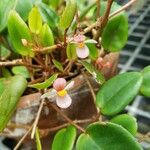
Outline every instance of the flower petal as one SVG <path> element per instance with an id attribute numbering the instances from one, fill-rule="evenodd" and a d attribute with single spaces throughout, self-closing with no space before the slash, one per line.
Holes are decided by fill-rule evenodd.
<path id="1" fill-rule="evenodd" d="M 53 86 L 53 87 L 56 91 L 60 91 L 64 89 L 66 85 L 66 80 L 63 78 L 58 78 L 54 81 Z"/>
<path id="2" fill-rule="evenodd" d="M 97 41 L 92 39 L 87 39 L 89 40 L 85 40 L 84 43 L 95 43 L 96 45 Z"/>
<path id="3" fill-rule="evenodd" d="M 77 47 L 76 50 L 77 56 L 80 58 L 85 58 L 89 56 L 89 49 L 85 44 L 84 48 L 80 49 L 82 48 Z"/>
<path id="4" fill-rule="evenodd" d="M 71 97 L 67 94 L 63 97 L 57 96 L 56 100 L 56 104 L 61 108 L 65 109 L 69 107 L 71 105 L 72 101 Z"/>
<path id="5" fill-rule="evenodd" d="M 72 81 L 69 83 L 68 84 L 65 88 L 65 90 L 71 90 L 69 89 L 73 88 L 74 84 L 74 81 Z"/>

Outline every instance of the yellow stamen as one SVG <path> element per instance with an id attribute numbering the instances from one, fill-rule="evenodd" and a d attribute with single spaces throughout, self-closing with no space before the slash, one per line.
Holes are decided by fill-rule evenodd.
<path id="1" fill-rule="evenodd" d="M 67 91 L 65 89 L 60 91 L 59 90 L 58 95 L 62 97 L 66 95 L 67 93 Z"/>
<path id="2" fill-rule="evenodd" d="M 78 47 L 82 49 L 82 47 L 83 49 L 85 45 L 82 41 L 81 43 L 78 43 Z"/>

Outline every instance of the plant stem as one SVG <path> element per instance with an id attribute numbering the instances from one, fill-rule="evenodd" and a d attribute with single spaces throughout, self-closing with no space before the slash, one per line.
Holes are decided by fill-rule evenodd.
<path id="1" fill-rule="evenodd" d="M 36 131 L 36 127 L 38 123 L 41 112 L 44 105 L 44 98 L 43 100 L 42 98 L 41 103 L 38 110 L 36 118 L 33 124 L 33 127 L 31 135 L 31 139 L 35 138 L 34 137 L 35 131 Z"/>
<path id="2" fill-rule="evenodd" d="M 33 125 L 29 128 L 29 129 L 19 141 L 13 150 L 17 150 L 25 139 L 32 129 Z"/>
<path id="3" fill-rule="evenodd" d="M 23 63 L 22 59 L 18 59 L 14 60 L 5 62 L 0 62 L 0 67 L 5 66 L 10 66 L 19 65 L 23 65 Z"/>
<path id="4" fill-rule="evenodd" d="M 49 105 L 55 110 L 67 121 L 81 131 L 85 133 L 85 129 L 75 123 L 62 112 L 57 106 L 52 103 L 48 103 L 48 105 Z"/>
<path id="5" fill-rule="evenodd" d="M 126 9 L 138 0 L 130 0 L 129 2 L 122 7 L 111 14 L 110 13 L 109 18 L 111 18 L 121 12 Z"/>
<path id="6" fill-rule="evenodd" d="M 111 7 L 112 6 L 113 0 L 108 0 L 107 5 L 106 12 L 105 10 L 104 16 L 101 17 L 103 18 L 99 18 L 99 24 L 97 32 L 94 38 L 94 39 L 98 41 L 99 38 L 101 34 L 103 29 L 107 23 L 108 21 L 109 16 Z"/>
<path id="7" fill-rule="evenodd" d="M 100 16 L 100 0 L 96 0 L 97 8 L 96 15 L 98 19 Z"/>

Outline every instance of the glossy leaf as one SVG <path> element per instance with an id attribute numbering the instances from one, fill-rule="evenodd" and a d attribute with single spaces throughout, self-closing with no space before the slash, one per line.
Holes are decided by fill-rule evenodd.
<path id="1" fill-rule="evenodd" d="M 36 129 L 35 135 L 36 139 L 36 144 L 37 150 L 42 150 L 42 148 L 40 138 L 39 131 L 37 127 Z"/>
<path id="2" fill-rule="evenodd" d="M 81 61 L 82 64 L 89 73 L 93 75 L 93 76 L 99 84 L 103 84 L 105 81 L 105 79 L 102 73 L 95 68 L 94 67 L 93 65 L 85 61 Z"/>
<path id="3" fill-rule="evenodd" d="M 90 52 L 89 56 L 92 60 L 96 60 L 98 57 L 99 52 L 98 51 L 97 46 L 96 48 L 95 44 L 87 43 L 86 44 L 88 47 Z"/>
<path id="4" fill-rule="evenodd" d="M 130 132 L 133 136 L 135 136 L 137 132 L 137 125 L 136 118 L 130 115 L 126 114 L 123 114 L 119 115 L 111 119 L 110 121 L 113 123 L 120 125 Z"/>
<path id="5" fill-rule="evenodd" d="M 44 22 L 48 24 L 51 28 L 55 28 L 57 25 L 59 20 L 59 16 L 57 15 L 55 11 L 54 11 L 49 7 L 45 4 L 44 3 L 40 3 L 36 5 L 38 6 L 38 7 L 41 15 Z"/>
<path id="6" fill-rule="evenodd" d="M 59 74 L 53 74 L 50 78 L 45 81 L 41 83 L 31 84 L 33 85 L 28 85 L 28 87 L 39 89 L 43 89 L 47 88 L 52 85 L 52 84 L 56 79 L 58 75 Z"/>
<path id="7" fill-rule="evenodd" d="M 76 48 L 75 44 L 71 43 L 68 43 L 66 51 L 68 59 L 71 60 L 73 60 L 77 58 L 76 52 Z"/>
<path id="8" fill-rule="evenodd" d="M 52 150 L 72 150 L 75 140 L 76 136 L 76 131 L 75 127 L 71 126 L 67 126 L 69 127 L 62 129 L 59 131 L 57 133 L 54 138 L 54 140 L 52 144 Z"/>
<path id="9" fill-rule="evenodd" d="M 32 32 L 36 34 L 40 34 L 39 33 L 42 27 L 42 18 L 37 7 L 36 7 L 32 8 L 32 9 L 29 14 L 28 21 L 29 27 L 31 31 Z"/>
<path id="10" fill-rule="evenodd" d="M 142 78 L 143 80 L 141 73 L 135 72 L 130 72 L 126 73 L 120 74 L 112 78 L 106 82 L 103 86 L 98 92 L 96 98 L 96 103 L 98 107 L 104 115 L 114 115 L 118 113 L 124 109 L 134 98 L 138 93 L 141 85 L 142 83 Z"/>
<path id="11" fill-rule="evenodd" d="M 103 33 L 102 34 L 102 45 L 106 51 L 107 50 L 113 52 L 120 51 L 124 46 L 127 41 L 128 35 L 128 21 L 127 17 L 123 14 L 116 16 L 109 20 L 109 21 L 104 29 Z"/>
<path id="12" fill-rule="evenodd" d="M 76 0 L 68 0 L 67 3 L 66 7 L 60 19 L 59 25 L 61 29 L 65 30 L 65 29 L 69 28 L 69 27 L 71 24 L 74 18 L 76 11 L 77 7 Z"/>
<path id="13" fill-rule="evenodd" d="M 31 10 L 33 5 L 31 0 L 19 0 L 17 1 L 16 10 L 24 21 L 27 21 L 29 13 Z"/>
<path id="14" fill-rule="evenodd" d="M 21 39 L 25 39 L 30 42 L 31 42 L 31 37 L 30 32 L 27 26 L 23 20 L 21 18 L 16 11 L 11 11 L 9 16 L 8 19 L 8 30 L 10 37 L 12 43 L 17 53 L 18 53 L 25 56 L 29 55 L 30 56 L 34 56 L 34 54 L 30 47 L 28 46 L 23 46 Z"/>
<path id="15" fill-rule="evenodd" d="M 52 59 L 53 63 L 57 69 L 63 72 L 63 68 L 62 64 L 58 61 L 54 59 L 53 60 Z"/>
<path id="16" fill-rule="evenodd" d="M 15 1 L 17 0 L 0 0 L 0 32 L 6 27 L 7 23 L 7 21 L 10 10 L 12 10 L 12 9 L 15 5 Z"/>
<path id="17" fill-rule="evenodd" d="M 18 76 L 11 77 L 7 83 L 7 84 L 3 92 L 0 97 L 0 111 L 1 109 L 0 114 L 0 132 L 2 132 L 6 126 L 12 115 L 14 111 L 19 100 L 27 86 L 27 82 L 22 76 L 16 75 Z"/>
<path id="18" fill-rule="evenodd" d="M 129 150 L 127 149 L 134 150 L 142 150 L 142 149 L 139 143 L 137 143 L 137 141 L 129 132 L 119 125 L 111 123 L 97 123 L 99 122 L 92 124 L 87 128 L 86 133 L 81 134 L 78 139 L 77 142 L 76 149 L 79 150 Z"/>
<path id="19" fill-rule="evenodd" d="M 12 68 L 12 72 L 16 75 L 19 74 L 17 75 L 21 75 L 25 78 L 30 78 L 30 75 L 28 69 L 24 66 L 15 66 Z"/>
<path id="20" fill-rule="evenodd" d="M 50 28 L 47 24 L 44 24 L 42 27 L 42 28 L 39 35 L 42 46 L 46 46 L 44 47 L 49 46 L 50 46 L 54 44 L 54 39 L 53 34 Z"/>
<path id="21" fill-rule="evenodd" d="M 150 66 L 148 66 L 144 68 L 142 72 L 143 77 L 143 81 L 140 91 L 144 96 L 149 97 L 150 97 Z"/>

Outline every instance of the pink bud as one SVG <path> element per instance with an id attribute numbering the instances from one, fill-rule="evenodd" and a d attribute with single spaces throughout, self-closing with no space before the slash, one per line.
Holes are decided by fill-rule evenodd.
<path id="1" fill-rule="evenodd" d="M 64 89 L 66 85 L 66 80 L 63 78 L 59 78 L 55 80 L 53 84 L 53 88 L 57 91 L 60 91 Z"/>
<path id="2" fill-rule="evenodd" d="M 83 42 L 85 40 L 85 36 L 81 34 L 76 35 L 74 37 L 74 41 L 77 43 Z"/>

